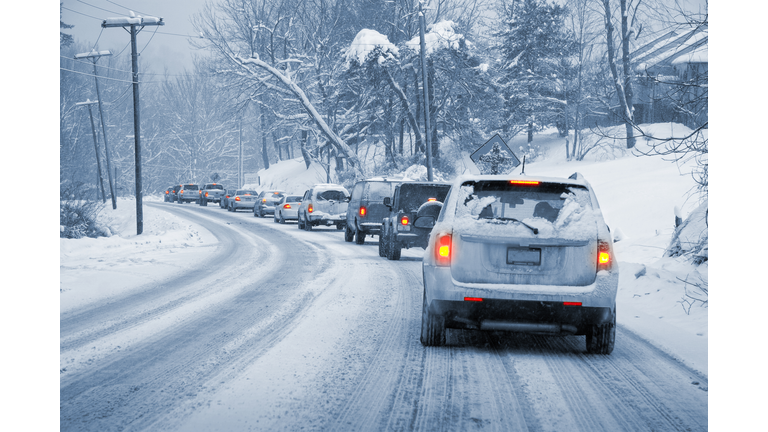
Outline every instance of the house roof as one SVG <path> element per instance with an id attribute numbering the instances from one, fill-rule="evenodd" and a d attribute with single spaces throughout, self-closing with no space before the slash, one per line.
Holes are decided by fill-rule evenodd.
<path id="1" fill-rule="evenodd" d="M 681 30 L 671 30 L 658 38 L 640 47 L 631 54 L 631 62 L 636 72 L 641 72 L 647 70 L 667 68 L 682 64 L 693 63 L 708 63 L 708 26 L 703 25 L 694 28 Z"/>

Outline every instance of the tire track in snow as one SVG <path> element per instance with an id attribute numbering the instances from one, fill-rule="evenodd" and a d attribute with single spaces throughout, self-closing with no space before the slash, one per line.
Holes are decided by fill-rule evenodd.
<path id="1" fill-rule="evenodd" d="M 313 252 L 303 259 L 278 259 L 279 265 L 274 270 L 299 275 L 300 280 L 283 285 L 271 283 L 264 290 L 259 281 L 250 284 L 232 300 L 211 306 L 201 314 L 138 345 L 132 350 L 114 355 L 89 370 L 62 381 L 60 389 L 60 424 L 62 429 L 75 428 L 89 430 L 119 430 L 129 427 L 139 429 L 149 426 L 161 415 L 206 390 L 201 384 L 208 378 L 236 373 L 237 369 L 262 354 L 289 332 L 296 319 L 315 297 L 313 292 L 295 287 L 311 285 L 302 282 L 317 275 L 315 264 L 323 264 L 324 258 Z M 285 240 L 285 234 L 267 230 L 272 242 L 280 244 Z M 264 322 L 263 333 L 253 331 L 254 324 Z M 284 296 L 273 296 L 273 289 L 279 290 Z"/>

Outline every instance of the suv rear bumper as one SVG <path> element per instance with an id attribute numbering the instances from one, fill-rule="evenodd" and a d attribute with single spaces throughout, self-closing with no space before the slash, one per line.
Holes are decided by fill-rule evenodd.
<path id="1" fill-rule="evenodd" d="M 315 224 L 333 224 L 337 223 L 346 222 L 346 213 L 334 214 L 329 214 L 321 212 L 316 211 L 308 215 L 309 221 Z"/>
<path id="2" fill-rule="evenodd" d="M 559 332 L 573 333 L 573 327 L 577 328 L 577 334 L 582 334 L 585 325 L 605 323 L 613 317 L 618 285 L 618 270 L 597 272 L 594 283 L 584 286 L 520 285 L 506 284 L 479 284 L 461 283 L 452 278 L 450 267 L 438 267 L 424 264 L 423 269 L 425 296 L 430 311 L 446 317 L 446 326 L 457 328 L 475 328 L 483 330 L 502 330 L 552 333 L 557 324 L 571 326 Z M 484 299 L 481 301 L 465 301 L 466 297 Z M 580 304 L 576 306 L 565 305 L 566 302 Z"/>

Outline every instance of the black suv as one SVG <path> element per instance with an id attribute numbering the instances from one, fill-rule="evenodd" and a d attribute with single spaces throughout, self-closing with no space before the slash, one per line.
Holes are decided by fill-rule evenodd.
<path id="1" fill-rule="evenodd" d="M 385 197 L 392 197 L 395 186 L 399 185 L 402 181 L 382 179 L 370 179 L 357 182 L 353 188 L 347 210 L 345 237 L 345 241 L 350 242 L 354 239 L 356 244 L 363 244 L 367 235 L 379 235 L 383 218 L 388 216 L 390 210 L 382 204 Z"/>
<path id="2" fill-rule="evenodd" d="M 388 216 L 383 219 L 379 241 L 379 256 L 385 256 L 390 260 L 399 260 L 402 248 L 418 247 L 427 248 L 429 235 L 451 186 L 450 184 L 438 182 L 405 182 L 395 187 L 393 198 L 385 197 L 383 203 L 389 210 Z"/>

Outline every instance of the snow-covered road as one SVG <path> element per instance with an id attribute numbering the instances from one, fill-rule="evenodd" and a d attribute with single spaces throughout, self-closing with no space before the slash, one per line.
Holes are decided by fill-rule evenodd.
<path id="1" fill-rule="evenodd" d="M 60 425 L 62 430 L 533 430 L 539 431 L 706 430 L 708 422 L 708 379 L 643 340 L 625 327 L 619 326 L 615 351 L 609 356 L 585 355 L 584 336 L 551 337 L 448 330 L 448 346 L 425 348 L 419 342 L 422 297 L 421 250 L 404 250 L 400 262 L 379 258 L 375 237 L 362 246 L 344 242 L 342 232 L 328 227 L 302 232 L 293 224 L 282 225 L 244 213 L 233 214 L 213 206 L 146 203 L 202 226 L 218 239 L 218 245 L 196 270 L 154 281 L 117 297 L 107 298 L 61 311 Z"/>

